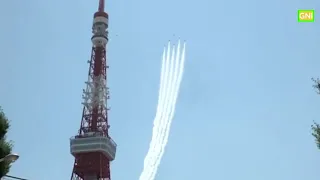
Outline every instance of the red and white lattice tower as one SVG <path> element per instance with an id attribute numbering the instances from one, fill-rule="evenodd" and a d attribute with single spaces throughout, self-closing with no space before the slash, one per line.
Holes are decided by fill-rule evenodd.
<path id="1" fill-rule="evenodd" d="M 116 144 L 109 135 L 108 130 L 110 127 L 108 123 L 108 114 L 107 101 L 109 98 L 109 91 L 106 86 L 107 82 L 107 78 L 106 71 L 108 67 L 106 61 L 106 45 L 108 41 L 108 14 L 104 10 L 104 0 L 99 0 L 99 6 L 98 10 L 94 15 L 92 31 L 93 34 L 91 39 L 92 43 L 92 49 L 91 60 L 87 62 L 91 65 L 89 67 L 88 80 L 86 83 L 86 89 L 83 90 L 83 105 L 84 105 L 80 129 L 78 135 L 70 139 L 70 149 L 71 153 L 75 158 L 74 166 L 72 171 L 71 180 L 110 180 L 110 162 L 115 159 L 116 149 Z"/>

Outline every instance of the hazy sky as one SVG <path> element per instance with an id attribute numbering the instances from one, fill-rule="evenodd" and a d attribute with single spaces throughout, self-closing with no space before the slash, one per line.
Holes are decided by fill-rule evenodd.
<path id="1" fill-rule="evenodd" d="M 187 41 L 187 55 L 185 73 L 167 148 L 159 169 L 156 180 L 296 180 L 319 180 L 320 153 L 310 133 L 310 126 L 313 120 L 320 122 L 320 98 L 314 92 L 310 78 L 320 76 L 320 36 L 320 18 L 314 23 L 297 23 L 297 9 L 320 9 L 320 2 L 316 0 L 270 0 L 266 1 L 246 0 L 239 1 L 233 0 L 218 1 L 210 0 L 165 0 L 159 1 L 137 0 L 109 0 L 106 7 L 110 15 L 110 42 L 108 46 L 108 59 L 110 67 L 108 75 L 111 94 L 110 107 L 111 135 L 118 145 L 117 159 L 112 163 L 112 180 L 138 180 L 151 136 L 152 124 L 156 108 L 162 49 L 169 39 L 177 43 L 178 36 Z M 20 159 L 13 164 L 10 174 L 34 180 L 69 180 L 74 162 L 69 150 L 69 138 L 75 135 L 80 125 L 82 108 L 81 103 L 82 90 L 85 86 L 91 47 L 91 29 L 93 14 L 97 8 L 98 0 L 87 0 L 67 1 L 63 0 L 47 1 L 34 0 L 22 1 L 5 0 L 0 2 L 0 104 L 12 122 L 9 138 L 15 142 L 14 151 L 21 155 Z"/>

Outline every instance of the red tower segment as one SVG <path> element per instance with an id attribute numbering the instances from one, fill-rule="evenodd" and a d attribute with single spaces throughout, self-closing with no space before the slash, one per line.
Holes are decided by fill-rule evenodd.
<path id="1" fill-rule="evenodd" d="M 70 149 L 71 153 L 75 158 L 74 166 L 72 171 L 71 180 L 110 180 L 110 161 L 115 160 L 116 148 L 116 144 L 109 135 L 108 131 L 109 127 L 108 120 L 108 116 L 107 99 L 109 99 L 109 91 L 106 86 L 107 82 L 107 75 L 106 71 L 108 67 L 106 61 L 106 47 L 108 40 L 108 14 L 104 10 L 104 0 L 100 0 L 98 10 L 94 15 L 92 31 L 93 35 L 91 39 L 92 43 L 92 47 L 91 60 L 87 62 L 90 64 L 89 69 L 88 80 L 86 83 L 86 89 L 83 90 L 83 105 L 84 105 L 80 129 L 78 135 L 70 139 Z"/>

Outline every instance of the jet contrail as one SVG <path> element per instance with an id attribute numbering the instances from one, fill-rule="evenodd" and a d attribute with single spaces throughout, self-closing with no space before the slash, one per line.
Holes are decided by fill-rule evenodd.
<path id="1" fill-rule="evenodd" d="M 175 53 L 174 44 L 171 53 L 170 52 L 170 44 L 168 44 L 168 54 L 166 54 L 167 58 L 166 61 L 167 59 L 166 69 L 170 69 L 168 70 L 169 72 L 166 81 L 164 82 L 164 86 L 167 85 L 167 87 L 164 87 L 165 91 L 165 94 L 164 101 L 162 104 L 162 108 L 159 112 L 160 116 L 160 121 L 161 123 L 160 128 L 161 126 L 158 136 L 156 144 L 159 148 L 154 148 L 159 152 L 156 152 L 158 155 L 161 148 L 160 148 L 162 145 L 162 141 L 165 131 L 167 122 L 165 121 L 166 119 L 168 106 L 171 106 L 172 102 L 172 89 L 174 88 L 175 84 L 174 80 L 174 76 L 176 69 L 174 66 L 175 65 L 175 61 L 174 56 L 175 58 Z M 155 158 L 158 158 L 156 155 Z"/>
<path id="2" fill-rule="evenodd" d="M 161 132 L 159 134 L 161 137 L 157 139 L 158 141 L 156 144 L 161 147 L 162 146 L 164 134 L 165 134 L 168 122 L 168 110 L 172 105 L 173 91 L 174 91 L 176 84 L 176 79 L 178 67 L 177 68 L 178 62 L 175 58 L 175 47 L 174 45 L 172 49 L 173 49 L 171 54 L 167 54 L 167 57 L 170 58 L 170 71 L 171 69 L 169 76 L 169 85 L 166 89 L 166 94 L 167 96 L 165 100 L 166 103 L 162 105 L 164 106 L 163 111 L 161 111 L 161 117 L 160 117 L 162 124 Z M 161 153 L 160 152 L 161 148 L 156 149 L 159 151 L 157 154 Z M 170 46 L 168 46 L 168 49 L 170 49 Z M 158 156 L 157 159 L 159 158 Z"/>
<path id="3" fill-rule="evenodd" d="M 159 142 L 162 138 L 164 134 L 163 129 L 165 128 L 166 122 L 163 122 L 164 110 L 168 101 L 168 95 L 169 97 L 168 90 L 169 90 L 172 83 L 171 81 L 172 73 L 172 63 L 170 63 L 171 59 L 170 60 L 171 54 L 170 41 L 168 44 L 168 49 L 166 54 L 164 50 L 164 57 L 163 61 L 164 63 L 162 69 L 164 69 L 164 78 L 160 85 L 163 91 L 162 95 L 159 99 L 158 106 L 159 108 L 156 113 L 156 117 L 154 121 L 159 123 L 153 125 L 158 127 L 154 127 L 153 132 L 153 136 L 150 145 L 149 151 L 147 155 L 148 156 L 149 154 L 148 163 L 148 164 L 144 166 L 148 169 L 143 170 L 144 178 L 140 178 L 145 180 L 149 179 L 150 175 L 152 174 L 154 163 L 158 157 L 159 151 L 162 148 L 160 147 L 162 142 Z"/>
<path id="4" fill-rule="evenodd" d="M 163 136 L 162 133 L 166 123 L 162 120 L 163 115 L 164 116 L 166 105 L 170 97 L 170 93 L 169 95 L 168 93 L 171 88 L 172 84 L 172 80 L 171 80 L 173 72 L 173 66 L 172 57 L 170 60 L 171 54 L 174 54 L 174 51 L 171 51 L 170 45 L 170 41 L 168 44 L 167 55 L 164 51 L 165 59 L 164 75 L 163 88 L 163 98 L 162 96 L 159 103 L 160 109 L 159 107 L 159 111 L 157 111 L 158 116 L 160 125 L 159 126 L 159 130 L 155 137 L 154 145 L 157 146 L 159 146 L 160 145 L 158 141 Z M 154 147 L 153 146 L 154 150 L 159 149 L 155 147 Z"/>
<path id="5" fill-rule="evenodd" d="M 162 60 L 161 72 L 160 83 L 158 100 L 158 104 L 156 114 L 153 125 L 152 136 L 151 142 L 149 146 L 149 149 L 144 161 L 144 168 L 142 174 L 141 172 L 140 180 L 146 179 L 145 177 L 149 175 L 152 172 L 150 171 L 151 167 L 150 163 L 154 161 L 156 157 L 155 158 L 156 154 L 155 150 L 160 148 L 157 148 L 158 144 L 157 143 L 157 139 L 159 139 L 159 135 L 163 126 L 160 120 L 163 110 L 163 105 L 165 101 L 166 95 L 167 84 L 169 71 L 168 69 L 169 65 L 169 60 L 166 55 L 166 54 L 170 54 L 170 41 L 167 53 L 165 49 L 164 50 Z"/>
<path id="6" fill-rule="evenodd" d="M 169 132 L 167 128 L 169 128 L 171 124 L 171 121 L 169 124 L 168 120 L 172 120 L 174 113 L 173 111 L 175 106 L 172 105 L 173 101 L 177 99 L 177 94 L 178 86 L 175 86 L 175 90 L 173 90 L 170 88 L 168 88 L 168 92 L 170 92 L 169 94 L 172 95 L 171 92 L 174 92 L 175 92 L 173 96 L 175 96 L 172 100 L 170 97 L 170 103 L 169 101 L 167 105 L 170 106 L 169 108 L 171 112 L 171 113 L 167 111 L 166 110 L 162 113 L 165 113 L 164 117 L 161 121 L 169 125 L 168 126 L 168 127 L 161 128 L 162 130 L 161 134 L 159 134 L 163 137 L 158 141 L 158 147 L 155 149 L 153 150 L 156 150 L 155 158 L 157 158 L 157 159 L 153 161 L 153 163 L 151 167 L 152 168 L 152 172 L 149 177 L 149 178 L 146 179 L 153 179 L 156 173 L 157 168 L 160 162 L 162 156 L 164 152 L 163 151 L 167 141 L 168 141 L 168 138 Z M 180 78 L 178 78 L 179 83 L 176 85 L 179 85 L 181 81 L 182 76 L 183 66 L 182 66 L 179 69 L 180 69 L 180 73 L 179 74 Z M 180 63 L 181 65 L 185 64 L 184 63 L 184 54 L 183 55 L 183 59 Z M 172 56 L 172 60 L 179 60 L 181 59 L 177 57 L 174 59 L 173 58 L 174 56 Z M 175 82 L 177 78 L 176 73 L 175 74 L 175 78 L 174 82 Z M 179 56 L 180 51 L 178 51 L 177 56 Z M 178 44 L 178 50 L 180 46 Z M 171 114 L 169 116 L 168 112 L 169 113 Z M 184 51 L 183 53 L 185 53 L 185 49 Z M 167 55 L 167 56 L 171 57 L 168 55 Z M 160 144 L 160 148 L 159 146 Z"/>
<path id="7" fill-rule="evenodd" d="M 164 120 L 163 121 L 167 123 L 165 129 L 164 127 L 164 131 L 163 138 L 161 142 L 161 147 L 153 168 L 154 168 L 150 176 L 149 180 L 153 180 L 155 177 L 157 170 L 158 166 L 160 165 L 161 159 L 164 153 L 164 150 L 168 141 L 170 130 L 172 119 L 173 119 L 176 105 L 176 101 L 178 96 L 179 90 L 183 75 L 184 68 L 185 54 L 185 42 L 184 44 L 181 59 L 180 56 L 180 41 L 178 44 L 177 50 L 177 54 L 175 58 L 176 64 L 175 69 L 175 73 L 173 81 L 174 87 L 170 90 L 170 94 L 172 94 L 172 99 L 169 100 L 172 101 L 168 103 L 168 109 L 169 110 L 165 111 L 166 115 Z"/>
<path id="8" fill-rule="evenodd" d="M 139 180 L 153 180 L 155 176 L 162 157 L 163 156 L 165 147 L 168 141 L 169 134 L 170 130 L 171 122 L 174 116 L 175 106 L 178 95 L 179 90 L 184 68 L 185 54 L 185 42 L 183 49 L 182 56 L 180 59 L 180 41 L 179 41 L 177 49 L 173 46 L 171 54 L 170 41 L 168 44 L 168 50 L 163 52 L 161 73 L 160 82 L 157 110 L 152 133 L 152 139 L 150 143 L 149 150 L 145 158 L 144 163 L 144 168 L 140 176 Z"/>

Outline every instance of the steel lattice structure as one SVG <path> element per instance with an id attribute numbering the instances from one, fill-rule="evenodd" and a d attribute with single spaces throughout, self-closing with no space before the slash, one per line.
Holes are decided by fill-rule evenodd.
<path id="1" fill-rule="evenodd" d="M 116 144 L 109 135 L 108 130 L 110 127 L 108 123 L 108 114 L 107 101 L 109 98 L 109 90 L 107 87 L 107 67 L 108 69 L 106 58 L 106 46 L 108 42 L 108 22 L 109 18 L 107 13 L 104 10 L 104 0 L 99 0 L 99 6 L 98 10 L 94 15 L 92 30 L 93 35 L 91 39 L 92 43 L 91 60 L 87 62 L 90 64 L 89 67 L 88 79 L 86 83 L 86 89 L 83 90 L 83 111 L 80 129 L 78 135 L 70 139 L 70 149 L 71 153 L 75 158 L 74 166 L 72 171 L 71 180 L 110 180 L 110 162 L 115 159 L 116 149 Z"/>

